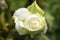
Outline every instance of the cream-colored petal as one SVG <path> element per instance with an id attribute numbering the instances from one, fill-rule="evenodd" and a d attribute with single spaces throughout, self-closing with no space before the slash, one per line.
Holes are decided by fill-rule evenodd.
<path id="1" fill-rule="evenodd" d="M 15 17 L 15 15 L 18 19 L 23 20 L 29 16 L 30 15 L 32 14 L 27 10 L 29 9 L 26 8 L 21 8 L 17 10 L 16 10 L 14 14 L 14 19 Z"/>

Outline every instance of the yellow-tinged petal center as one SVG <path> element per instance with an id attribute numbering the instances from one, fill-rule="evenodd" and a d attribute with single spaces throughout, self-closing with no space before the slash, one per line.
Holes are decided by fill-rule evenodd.
<path id="1" fill-rule="evenodd" d="M 35 14 L 32 15 L 25 20 L 25 26 L 28 30 L 32 31 L 36 31 L 40 29 L 41 27 L 40 19 L 39 16 L 38 16 Z"/>
<path id="2" fill-rule="evenodd" d="M 40 27 L 39 23 L 40 24 L 38 19 L 34 18 L 35 19 L 31 19 L 29 22 L 29 27 L 35 30 L 36 30 Z"/>

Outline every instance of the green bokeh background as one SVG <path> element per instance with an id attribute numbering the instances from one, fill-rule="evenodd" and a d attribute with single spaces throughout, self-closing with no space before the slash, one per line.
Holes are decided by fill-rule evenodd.
<path id="1" fill-rule="evenodd" d="M 22 35 L 24 36 L 19 35 L 15 28 L 15 26 L 14 21 L 12 17 L 16 9 L 17 10 L 18 8 L 27 7 L 33 3 L 35 1 L 33 0 L 5 0 L 5 1 L 7 5 L 7 7 L 6 6 L 2 6 L 1 8 L 1 0 L 0 1 L 0 40 L 24 40 L 24 39 L 26 35 Z M 47 24 L 48 28 L 47 33 L 41 37 L 40 36 L 41 40 L 59 40 L 60 40 L 60 0 L 36 0 L 38 5 L 44 10 Z M 2 7 L 6 7 L 5 9 L 2 9 Z M 3 5 L 3 4 L 2 3 L 2 5 Z M 44 38 L 45 38 L 46 39 L 44 39 Z M 27 40 L 28 40 L 28 39 L 27 38 Z"/>

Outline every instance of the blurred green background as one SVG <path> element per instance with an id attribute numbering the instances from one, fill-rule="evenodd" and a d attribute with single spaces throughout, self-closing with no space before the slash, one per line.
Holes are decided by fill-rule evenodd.
<path id="1" fill-rule="evenodd" d="M 5 0 L 0 0 L 0 40 L 24 40 L 25 36 L 25 35 L 22 36 L 18 34 L 17 30 L 16 32 L 14 21 L 12 17 L 16 9 L 17 10 L 19 8 L 26 7 L 32 4 L 34 0 L 7 0 L 3 1 Z M 60 40 L 60 0 L 36 0 L 38 5 L 44 10 L 47 23 L 48 28 L 47 33 L 42 37 L 47 38 L 45 40 Z M 44 40 L 43 38 L 40 40 Z"/>

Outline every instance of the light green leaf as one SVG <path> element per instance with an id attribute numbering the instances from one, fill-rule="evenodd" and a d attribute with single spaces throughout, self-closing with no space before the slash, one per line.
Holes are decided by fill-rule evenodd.
<path id="1" fill-rule="evenodd" d="M 44 11 L 40 8 L 36 2 L 35 0 L 31 5 L 27 7 L 28 9 L 31 13 L 39 13 L 40 15 L 44 15 Z"/>

